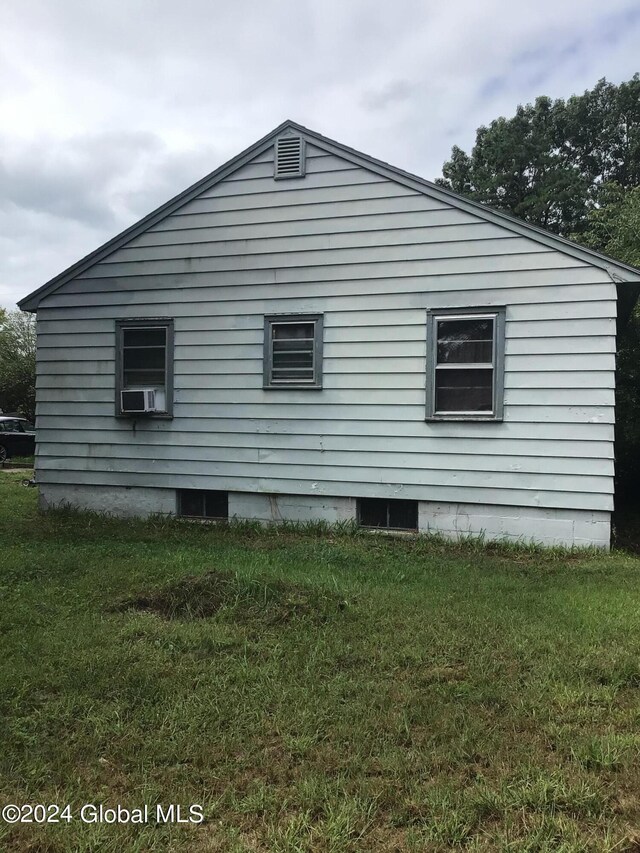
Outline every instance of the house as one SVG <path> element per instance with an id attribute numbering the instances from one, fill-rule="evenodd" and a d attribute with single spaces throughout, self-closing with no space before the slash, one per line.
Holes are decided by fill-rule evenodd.
<path id="1" fill-rule="evenodd" d="M 617 301 L 628 312 L 638 292 L 640 271 L 473 202 L 288 121 L 226 164 L 22 300 L 20 308 L 38 313 L 38 478 L 42 508 L 64 504 L 125 515 L 165 513 L 204 518 L 357 520 L 364 525 L 569 545 L 609 546 L 614 474 L 614 399 Z"/>

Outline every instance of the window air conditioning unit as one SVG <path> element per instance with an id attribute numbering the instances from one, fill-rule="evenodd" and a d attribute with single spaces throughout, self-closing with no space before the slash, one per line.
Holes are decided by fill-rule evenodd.
<path id="1" fill-rule="evenodd" d="M 151 413 L 157 411 L 155 401 L 155 390 L 151 389 L 143 389 L 141 390 L 125 390 L 121 391 L 121 410 L 123 414 L 138 414 Z"/>

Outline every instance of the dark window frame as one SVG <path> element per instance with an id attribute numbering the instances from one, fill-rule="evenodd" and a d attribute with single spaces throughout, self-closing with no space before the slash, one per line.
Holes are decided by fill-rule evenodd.
<path id="1" fill-rule="evenodd" d="M 419 508 L 417 500 L 409 499 L 387 498 L 360 497 L 356 499 L 356 516 L 358 525 L 367 529 L 376 530 L 406 531 L 417 532 L 419 528 Z M 399 504 L 409 504 L 416 505 L 411 507 L 412 511 L 415 510 L 415 526 L 403 526 L 391 525 L 391 511 L 394 504 L 399 508 Z M 382 504 L 386 504 L 384 513 L 386 518 L 386 525 L 368 524 L 363 521 L 363 515 L 367 513 L 364 511 L 363 502 L 374 502 L 380 505 L 377 509 L 382 509 Z M 370 506 L 370 510 L 375 509 Z"/>
<path id="2" fill-rule="evenodd" d="M 229 492 L 225 490 L 180 489 L 176 489 L 176 515 L 181 518 L 209 520 L 214 521 L 227 521 L 229 518 Z M 223 495 L 225 496 L 226 510 L 226 515 L 206 515 L 207 500 L 207 496 L 216 495 L 218 499 Z M 197 494 L 201 497 L 202 514 L 187 514 L 183 512 L 183 494 L 188 492 L 192 498 Z"/>
<path id="3" fill-rule="evenodd" d="M 322 390 L 323 372 L 323 335 L 324 329 L 323 314 L 293 314 L 265 315 L 264 320 L 263 375 L 263 390 L 278 391 L 297 390 Z M 272 327 L 279 324 L 286 325 L 306 324 L 313 323 L 314 327 L 314 341 L 313 345 L 314 363 L 313 379 L 309 381 L 297 382 L 282 382 L 274 381 L 272 376 L 273 366 Z"/>
<path id="4" fill-rule="evenodd" d="M 115 392 L 115 407 L 116 417 L 123 418 L 138 418 L 169 419 L 173 418 L 174 374 L 174 320 L 169 318 L 133 318 L 131 319 L 116 320 L 115 325 L 115 367 L 116 371 Z M 146 414 L 123 412 L 121 404 L 121 391 L 128 389 L 124 386 L 123 377 L 123 330 L 134 329 L 164 328 L 166 332 L 165 363 L 165 410 Z"/>
<path id="5" fill-rule="evenodd" d="M 504 418 L 504 370 L 506 306 L 475 306 L 466 308 L 432 309 L 427 310 L 427 352 L 426 375 L 426 421 L 466 421 L 501 422 Z M 492 410 L 488 412 L 476 411 L 462 412 L 437 412 L 435 408 L 437 353 L 437 322 L 441 320 L 453 320 L 457 318 L 467 320 L 492 318 L 494 325 L 491 368 L 493 372 Z M 459 367 L 464 368 L 464 362 Z"/>

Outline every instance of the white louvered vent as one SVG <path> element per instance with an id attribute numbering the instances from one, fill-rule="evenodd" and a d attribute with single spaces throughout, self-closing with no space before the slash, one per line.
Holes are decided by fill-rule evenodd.
<path id="1" fill-rule="evenodd" d="M 305 151 L 304 140 L 299 136 L 286 136 L 277 138 L 275 152 L 275 164 L 274 177 L 279 178 L 302 177 L 305 173 Z"/>

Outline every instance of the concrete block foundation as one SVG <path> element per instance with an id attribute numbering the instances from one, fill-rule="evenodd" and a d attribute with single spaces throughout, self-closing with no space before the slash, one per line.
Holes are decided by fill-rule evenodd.
<path id="1" fill-rule="evenodd" d="M 592 546 L 608 550 L 610 546 L 610 513 L 601 511 L 550 509 L 452 503 L 419 502 L 419 531 L 438 533 L 452 539 L 458 539 L 462 536 L 482 536 L 489 540 L 506 540 L 514 542 L 535 543 L 547 546 L 570 546 L 583 547 Z"/>
<path id="2" fill-rule="evenodd" d="M 610 513 L 603 511 L 576 510 L 418 501 L 418 524 L 420 533 L 437 533 L 453 539 L 469 536 L 483 536 L 487 541 L 504 540 L 548 546 L 590 546 L 608 550 L 610 543 Z M 177 494 L 175 489 L 143 487 L 126 487 L 55 484 L 42 484 L 39 488 L 41 509 L 66 506 L 124 517 L 147 517 L 154 514 L 175 515 L 177 510 Z M 357 519 L 357 500 L 353 497 L 335 497 L 315 495 L 293 495 L 229 492 L 229 517 L 241 520 L 255 520 L 263 523 L 323 521 L 332 524 Z"/>
<path id="3" fill-rule="evenodd" d="M 142 487 L 73 485 L 69 484 L 40 484 L 39 489 L 39 506 L 41 510 L 68 506 L 77 509 L 103 513 L 120 517 L 148 517 L 155 514 L 175 515 L 177 508 L 176 490 L 172 489 L 162 489 Z"/>

